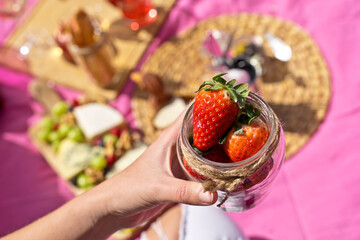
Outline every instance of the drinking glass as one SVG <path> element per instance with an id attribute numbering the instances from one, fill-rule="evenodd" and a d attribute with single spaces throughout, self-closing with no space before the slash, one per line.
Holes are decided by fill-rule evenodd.
<path id="1" fill-rule="evenodd" d="M 233 176 L 228 175 L 223 178 L 227 181 L 241 177 L 244 181 L 240 184 L 236 185 L 236 188 L 230 192 L 221 188 L 217 190 L 218 196 L 217 204 L 221 209 L 231 212 L 241 212 L 252 208 L 264 200 L 270 191 L 270 187 L 279 171 L 283 162 L 285 153 L 285 143 L 284 134 L 278 119 L 267 103 L 254 93 L 250 93 L 246 101 L 261 110 L 261 114 L 259 117 L 268 127 L 270 131 L 269 138 L 263 147 L 254 155 L 249 158 L 239 162 L 227 163 L 221 163 L 208 160 L 197 153 L 191 146 L 188 138 L 192 136 L 193 122 L 193 104 L 188 110 L 183 121 L 181 131 L 177 140 L 177 154 L 179 162 L 188 179 L 195 181 L 202 182 L 204 186 L 212 182 L 212 178 L 209 179 L 203 171 L 196 177 L 188 172 L 184 165 L 184 159 L 189 158 L 195 159 L 197 162 L 198 169 L 206 169 L 212 172 L 218 172 L 220 179 L 224 172 L 234 172 Z M 189 167 L 190 162 L 187 160 L 187 167 Z"/>
<path id="2" fill-rule="evenodd" d="M 129 21 L 130 28 L 135 31 L 152 23 L 157 19 L 158 15 L 157 11 L 153 6 L 151 0 L 108 0 L 109 2 L 115 6 L 120 8 L 122 10 L 123 16 L 123 17 Z"/>

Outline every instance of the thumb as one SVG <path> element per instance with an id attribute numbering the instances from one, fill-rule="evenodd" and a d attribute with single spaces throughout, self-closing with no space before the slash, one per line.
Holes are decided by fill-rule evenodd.
<path id="1" fill-rule="evenodd" d="M 212 192 L 204 191 L 201 183 L 173 178 L 170 178 L 166 185 L 167 186 L 162 197 L 164 201 L 168 201 L 181 203 L 193 205 L 201 205 L 205 206 L 214 204 L 217 200 L 217 192 Z"/>

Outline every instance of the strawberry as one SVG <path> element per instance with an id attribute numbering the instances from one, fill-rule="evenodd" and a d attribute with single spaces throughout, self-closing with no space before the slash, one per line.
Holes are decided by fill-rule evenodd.
<path id="1" fill-rule="evenodd" d="M 263 181 L 268 175 L 273 166 L 273 159 L 271 158 L 260 168 L 251 176 L 245 180 L 244 187 L 245 188 L 247 189 Z"/>
<path id="2" fill-rule="evenodd" d="M 77 99 L 73 99 L 71 102 L 71 104 L 74 108 L 75 107 L 79 106 L 79 101 Z"/>
<path id="3" fill-rule="evenodd" d="M 117 159 L 115 155 L 107 155 L 106 158 L 107 166 L 111 166 L 115 163 Z"/>
<path id="4" fill-rule="evenodd" d="M 190 175 L 195 178 L 199 180 L 206 180 L 206 177 L 198 173 L 190 167 L 186 159 L 185 160 L 185 156 L 183 159 L 183 163 L 185 168 Z"/>
<path id="5" fill-rule="evenodd" d="M 227 82 L 221 77 L 225 74 L 220 74 L 214 77 L 213 76 L 213 81 L 205 81 L 200 87 L 195 98 L 193 113 L 193 143 L 194 147 L 202 151 L 206 151 L 215 146 L 235 121 L 238 115 L 240 109 L 244 104 L 245 99 L 249 92 L 247 84 L 240 84 L 234 87 L 235 80 Z"/>
<path id="6" fill-rule="evenodd" d="M 108 132 L 111 134 L 115 135 L 116 137 L 120 137 L 122 131 L 121 130 L 119 127 L 115 127 L 113 128 Z"/>
<path id="7" fill-rule="evenodd" d="M 218 145 L 215 145 L 212 150 L 203 154 L 202 156 L 207 159 L 215 162 L 224 163 L 230 163 L 232 162 L 230 158 L 227 156 L 222 147 L 219 143 Z"/>
<path id="8" fill-rule="evenodd" d="M 269 130 L 267 126 L 264 122 L 259 119 L 255 119 L 245 124 L 238 123 L 231 129 L 223 145 L 224 151 L 230 158 L 234 162 L 238 162 L 248 158 L 252 156 L 256 153 L 263 147 L 267 140 L 269 136 Z M 242 118 L 240 115 L 240 119 Z"/>

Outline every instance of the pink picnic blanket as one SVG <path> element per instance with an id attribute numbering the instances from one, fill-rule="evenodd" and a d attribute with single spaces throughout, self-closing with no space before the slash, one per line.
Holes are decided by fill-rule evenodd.
<path id="1" fill-rule="evenodd" d="M 255 240 L 289 239 L 293 240 L 302 239 L 360 239 L 360 100 L 360 3 L 356 0 L 271 0 L 267 1 L 251 0 L 179 0 L 170 14 L 166 22 L 148 50 L 139 67 L 146 59 L 161 43 L 180 32 L 194 25 L 202 19 L 223 14 L 247 12 L 270 14 L 299 24 L 314 38 L 325 58 L 330 69 L 332 81 L 332 97 L 326 118 L 309 142 L 294 156 L 285 163 L 268 197 L 262 204 L 246 212 L 229 214 L 250 239 Z M 70 191 L 63 182 L 53 171 L 29 141 L 26 131 L 29 124 L 40 110 L 37 104 L 32 101 L 27 92 L 27 85 L 33 78 L 0 67 L 0 87 L 4 100 L 4 106 L 0 114 L 0 236 L 23 226 L 55 209 L 73 197 Z M 133 85 L 129 82 L 123 92 L 114 103 L 129 121 L 133 121 L 131 113 L 130 100 Z M 0 44 L 17 23 L 9 20 L 0 19 Z M 72 98 L 76 93 L 59 87 L 60 92 L 67 98 Z M 30 0 L 28 10 L 34 4 L 35 0 Z"/>

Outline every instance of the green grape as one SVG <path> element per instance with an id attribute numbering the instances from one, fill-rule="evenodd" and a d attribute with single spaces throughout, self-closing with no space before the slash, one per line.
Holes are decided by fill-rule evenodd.
<path id="1" fill-rule="evenodd" d="M 106 145 L 110 143 L 112 143 L 114 146 L 116 142 L 118 138 L 116 138 L 118 137 L 112 134 L 106 134 L 103 138 L 104 144 Z"/>
<path id="2" fill-rule="evenodd" d="M 53 116 L 58 117 L 60 117 L 66 113 L 67 113 L 68 110 L 68 106 L 69 107 L 67 103 L 63 101 L 59 101 L 61 102 L 57 102 L 52 108 L 52 112 Z"/>
<path id="3" fill-rule="evenodd" d="M 55 124 L 53 120 L 49 117 L 45 117 L 41 120 L 40 124 L 41 128 L 45 130 L 50 131 L 52 130 Z"/>
<path id="4" fill-rule="evenodd" d="M 68 132 L 67 137 L 68 139 L 78 142 L 82 142 L 84 141 L 84 137 L 81 131 L 78 127 L 76 127 L 72 129 Z"/>
<path id="5" fill-rule="evenodd" d="M 58 152 L 60 145 L 61 141 L 59 140 L 55 140 L 57 141 L 53 141 L 51 147 L 52 145 L 53 150 L 56 152 Z"/>
<path id="6" fill-rule="evenodd" d="M 37 138 L 42 141 L 45 142 L 47 142 L 49 135 L 50 131 L 46 129 L 41 129 L 37 134 Z"/>
<path id="7" fill-rule="evenodd" d="M 79 174 L 76 180 L 76 183 L 78 187 L 82 188 L 86 188 L 91 185 L 89 178 L 86 174 L 82 173 L 80 174 Z"/>
<path id="8" fill-rule="evenodd" d="M 92 168 L 100 170 L 106 169 L 104 168 L 107 166 L 107 162 L 104 156 L 100 155 L 99 155 L 95 156 L 95 157 L 91 159 L 89 164 Z"/>
<path id="9" fill-rule="evenodd" d="M 52 143 L 56 141 L 60 141 L 60 134 L 59 136 L 58 132 L 54 131 L 51 131 L 48 136 L 48 141 Z"/>
<path id="10" fill-rule="evenodd" d="M 83 189 L 88 190 L 89 190 L 95 186 L 94 184 L 90 184 L 88 185 Z"/>
<path id="11" fill-rule="evenodd" d="M 64 123 L 60 125 L 58 129 L 58 133 L 59 133 L 61 139 L 65 138 L 71 130 L 72 127 L 68 124 Z"/>

